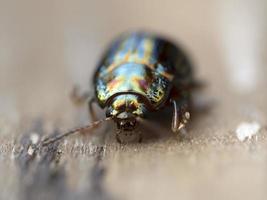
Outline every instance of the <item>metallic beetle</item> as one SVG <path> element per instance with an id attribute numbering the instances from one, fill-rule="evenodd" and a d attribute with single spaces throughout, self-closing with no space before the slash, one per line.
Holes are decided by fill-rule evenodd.
<path id="1" fill-rule="evenodd" d="M 154 112 L 169 106 L 173 106 L 172 131 L 176 132 L 183 128 L 190 118 L 189 106 L 190 98 L 190 89 L 194 84 L 192 69 L 189 61 L 184 52 L 172 43 L 165 39 L 152 34 L 141 32 L 125 33 L 113 41 L 103 56 L 95 71 L 92 84 L 94 85 L 95 95 L 91 96 L 83 95 L 79 96 L 75 92 L 73 96 L 75 100 L 89 99 L 89 110 L 94 121 L 92 125 L 97 125 L 104 120 L 97 121 L 95 115 L 92 104 L 93 102 L 97 102 L 100 107 L 106 110 L 106 119 L 111 119 L 115 121 L 119 130 L 128 132 L 134 130 L 136 125 L 140 119 L 145 117 L 147 113 Z M 83 128 L 72 131 L 71 133 L 82 130 Z"/>
<path id="2" fill-rule="evenodd" d="M 124 130 L 129 131 L 134 129 L 137 122 L 137 118 L 143 118 L 147 112 L 151 112 L 159 110 L 167 106 L 172 104 L 174 111 L 172 125 L 172 130 L 175 132 L 181 129 L 186 124 L 190 117 L 189 111 L 190 89 L 193 82 L 193 78 L 191 66 L 184 53 L 173 44 L 167 40 L 151 34 L 139 32 L 125 34 L 121 36 L 113 42 L 101 60 L 94 75 L 93 82 L 95 90 L 95 95 L 94 99 L 102 108 L 106 108 L 106 117 L 112 117 L 117 124 L 118 128 Z"/>

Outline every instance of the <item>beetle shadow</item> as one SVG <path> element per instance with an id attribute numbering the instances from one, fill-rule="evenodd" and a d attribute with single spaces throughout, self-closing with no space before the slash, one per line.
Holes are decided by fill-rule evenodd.
<path id="1" fill-rule="evenodd" d="M 173 138 L 177 138 L 181 140 L 186 140 L 195 137 L 194 131 L 204 118 L 206 116 L 211 112 L 214 107 L 215 103 L 215 99 L 201 98 L 195 98 L 191 106 L 191 118 L 189 123 L 187 124 L 186 129 L 181 130 L 181 132 L 177 134 L 173 133 L 171 129 L 173 110 L 172 106 L 169 106 L 157 112 L 149 114 L 146 119 L 142 120 L 141 124 L 140 129 L 142 133 L 143 140 L 141 141 L 144 143 L 148 143 L 157 141 L 161 141 L 168 140 Z"/>

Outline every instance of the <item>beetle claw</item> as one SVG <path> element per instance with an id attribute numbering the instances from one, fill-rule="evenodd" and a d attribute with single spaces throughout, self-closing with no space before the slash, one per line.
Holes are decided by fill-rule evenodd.
<path id="1" fill-rule="evenodd" d="M 172 127 L 172 131 L 175 133 L 181 131 L 185 126 L 188 122 L 190 118 L 190 114 L 187 110 L 187 108 L 186 104 L 180 107 L 180 110 L 177 106 L 177 102 L 174 100 L 172 100 L 174 110 L 173 111 Z"/>

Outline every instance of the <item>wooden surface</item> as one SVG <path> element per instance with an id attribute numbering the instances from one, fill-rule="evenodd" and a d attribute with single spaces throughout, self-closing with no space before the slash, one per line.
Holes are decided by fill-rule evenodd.
<path id="1" fill-rule="evenodd" d="M 223 3 L 186 1 L 170 1 L 163 7 L 159 1 L 137 1 L 127 4 L 120 1 L 112 1 L 105 3 L 79 1 L 75 3 L 70 1 L 58 2 L 50 1 L 38 2 L 30 0 L 26 2 L 17 1 L 14 3 L 1 1 L 0 12 L 1 32 L 0 39 L 0 162 L 0 199 L 24 200 L 43 199 L 97 199 L 106 200 L 125 199 L 129 200 L 144 199 L 266 199 L 267 177 L 267 142 L 266 135 L 267 107 L 266 78 L 261 74 L 266 74 L 266 59 L 258 52 L 266 52 L 266 47 L 262 47 L 263 43 L 257 43 L 244 32 L 245 41 L 253 41 L 241 47 L 230 41 L 231 35 L 226 26 L 220 25 L 222 16 L 227 13 L 228 6 L 222 7 Z M 170 132 L 171 109 L 162 114 L 155 114 L 150 121 L 150 127 L 143 130 L 145 137 L 143 142 L 124 145 L 118 144 L 114 138 L 115 125 L 110 122 L 106 124 L 92 136 L 75 136 L 67 138 L 63 141 L 38 150 L 33 143 L 46 135 L 52 135 L 89 122 L 86 106 L 76 107 L 69 101 L 69 93 L 75 83 L 90 89 L 89 78 L 100 55 L 109 41 L 120 32 L 142 27 L 168 35 L 185 46 L 190 53 L 195 64 L 197 77 L 205 82 L 206 87 L 195 95 L 195 109 L 191 123 L 183 135 L 175 135 Z M 236 135 L 236 128 L 243 122 L 255 122 L 260 124 L 260 130 L 250 139 L 241 142 Z M 257 24 L 252 22 L 255 26 L 250 30 L 261 31 Z M 242 73 L 249 68 L 249 77 Z M 256 7 L 261 8 L 261 1 L 257 1 Z M 245 7 L 241 7 L 245 12 L 250 13 Z M 238 57 L 239 50 L 244 57 Z M 235 14 L 238 10 L 228 11 Z M 98 109 L 99 116 L 104 114 Z"/>

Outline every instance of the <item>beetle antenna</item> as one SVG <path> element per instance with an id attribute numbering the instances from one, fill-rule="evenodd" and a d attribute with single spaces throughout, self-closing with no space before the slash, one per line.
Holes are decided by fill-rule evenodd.
<path id="1" fill-rule="evenodd" d="M 41 146 L 46 146 L 50 144 L 60 140 L 66 137 L 74 134 L 81 133 L 87 130 L 92 129 L 96 127 L 102 123 L 106 121 L 108 121 L 112 119 L 112 117 L 107 117 L 107 118 L 92 122 L 91 124 L 82 127 L 76 128 L 61 134 L 54 137 L 48 137 L 43 139 L 40 143 Z"/>

